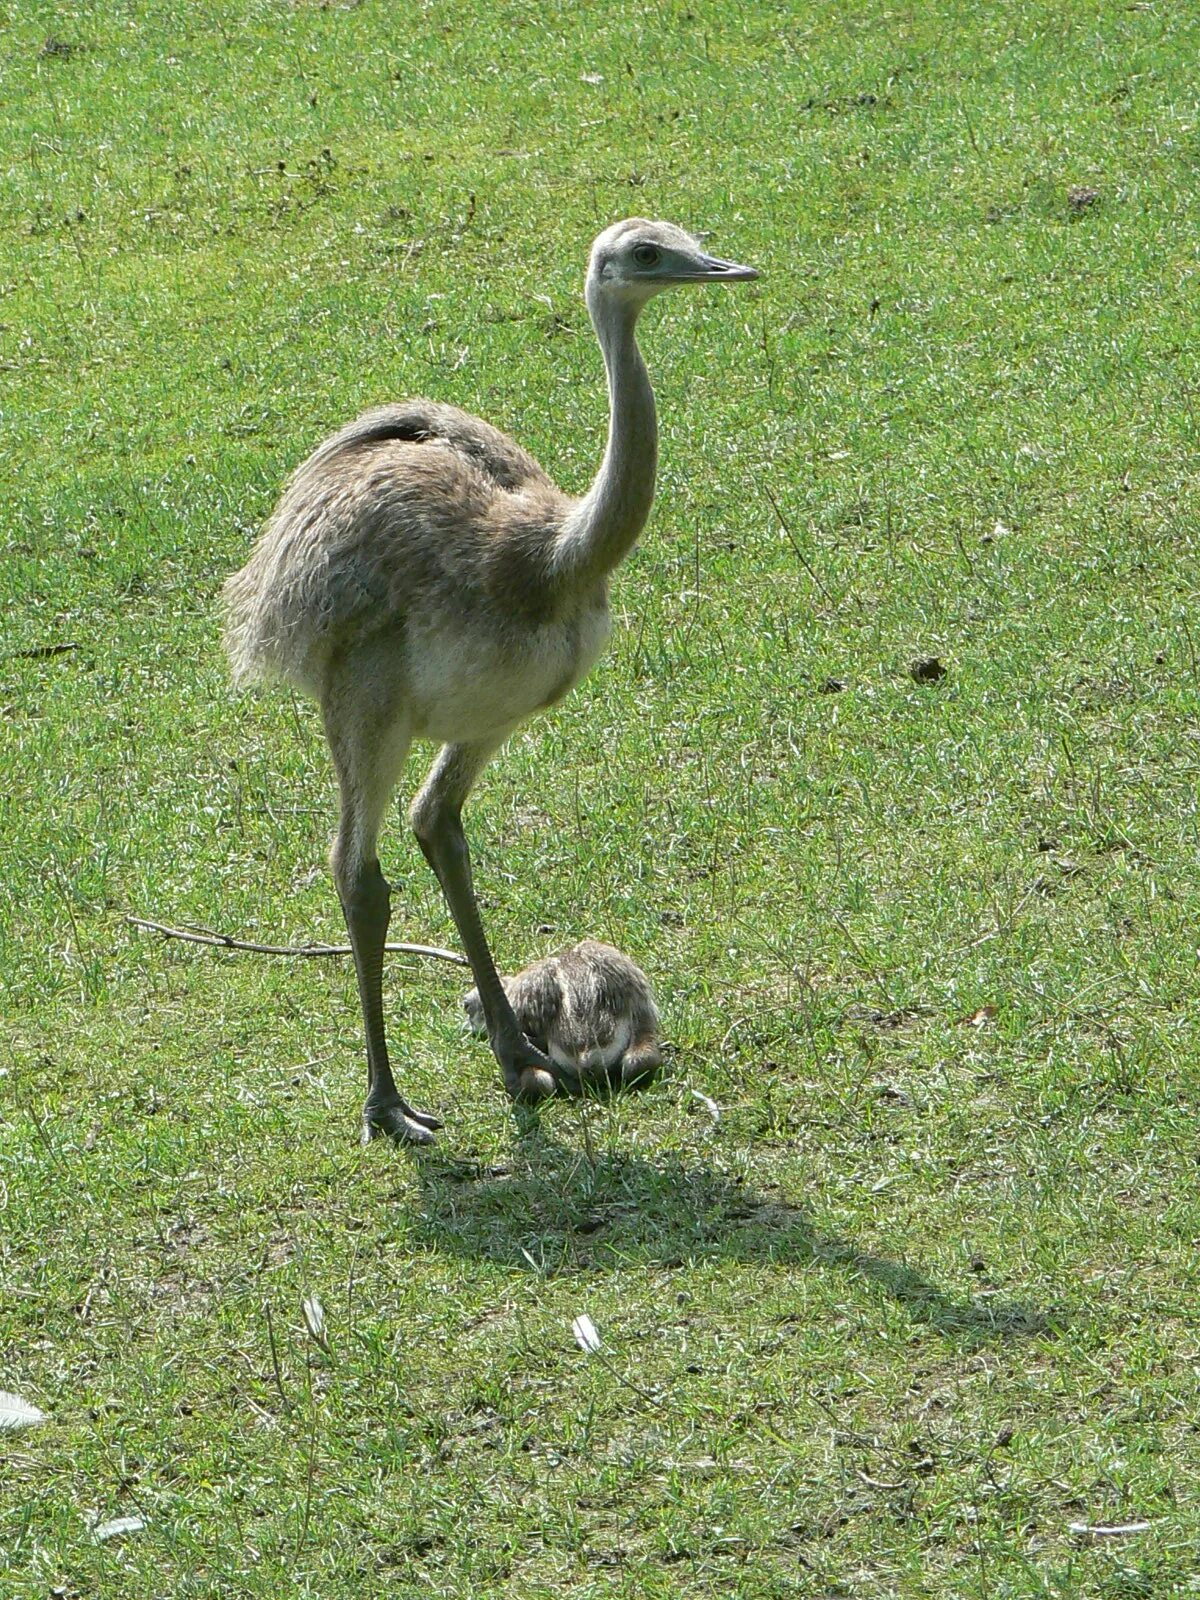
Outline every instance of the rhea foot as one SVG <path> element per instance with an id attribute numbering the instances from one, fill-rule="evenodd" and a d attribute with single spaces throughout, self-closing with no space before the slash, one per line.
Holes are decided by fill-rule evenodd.
<path id="1" fill-rule="evenodd" d="M 610 1088 L 614 1091 L 639 1092 L 652 1086 L 660 1075 L 662 1067 L 662 1057 L 656 1043 L 632 1046 L 608 1074 Z"/>
<path id="2" fill-rule="evenodd" d="M 502 1070 L 506 1092 L 513 1101 L 522 1105 L 535 1105 L 556 1095 L 559 1087 L 557 1076 L 548 1057 L 526 1037 L 519 1046 L 509 1049 L 493 1046 Z"/>
<path id="3" fill-rule="evenodd" d="M 389 1138 L 397 1145 L 427 1145 L 434 1142 L 433 1132 L 444 1125 L 441 1120 L 429 1114 L 417 1111 L 398 1098 L 373 1102 L 369 1098 L 364 1107 L 362 1125 L 361 1142 L 365 1145 L 382 1136 Z"/>

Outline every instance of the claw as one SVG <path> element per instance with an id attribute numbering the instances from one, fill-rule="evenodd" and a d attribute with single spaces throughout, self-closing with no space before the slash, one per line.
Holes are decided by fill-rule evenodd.
<path id="1" fill-rule="evenodd" d="M 432 1114 L 423 1112 L 411 1107 L 404 1107 L 405 1113 L 413 1122 L 417 1123 L 430 1130 L 436 1130 L 444 1127 L 444 1120 Z"/>
<path id="2" fill-rule="evenodd" d="M 364 1109 L 361 1140 L 365 1146 L 380 1136 L 388 1137 L 396 1145 L 426 1146 L 434 1142 L 433 1130 L 443 1125 L 437 1118 L 397 1105 Z"/>

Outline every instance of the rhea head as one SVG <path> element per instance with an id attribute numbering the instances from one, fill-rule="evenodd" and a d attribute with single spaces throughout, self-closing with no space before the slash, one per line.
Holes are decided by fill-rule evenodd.
<path id="1" fill-rule="evenodd" d="M 632 301 L 639 306 L 664 289 L 689 283 L 729 283 L 757 279 L 757 270 L 707 254 L 700 241 L 672 223 L 634 218 L 615 223 L 599 235 L 593 244 L 587 276 L 587 296 L 590 307 L 599 299 Z"/>

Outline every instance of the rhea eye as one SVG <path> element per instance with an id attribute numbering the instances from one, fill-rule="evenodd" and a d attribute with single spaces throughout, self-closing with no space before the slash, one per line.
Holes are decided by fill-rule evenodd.
<path id="1" fill-rule="evenodd" d="M 634 259 L 639 266 L 648 267 L 656 265 L 660 259 L 660 252 L 655 246 L 644 243 L 636 246 L 633 252 Z"/>

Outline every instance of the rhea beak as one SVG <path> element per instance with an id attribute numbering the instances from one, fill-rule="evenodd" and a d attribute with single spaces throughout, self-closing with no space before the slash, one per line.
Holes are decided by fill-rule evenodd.
<path id="1" fill-rule="evenodd" d="M 749 281 L 757 279 L 760 273 L 753 267 L 706 256 L 702 260 L 702 265 L 693 270 L 671 271 L 671 281 L 679 283 L 715 283 Z"/>
<path id="2" fill-rule="evenodd" d="M 759 274 L 756 268 L 717 258 L 705 256 L 703 260 L 703 273 L 698 275 L 699 281 L 726 281 L 731 282 L 756 280 Z"/>

